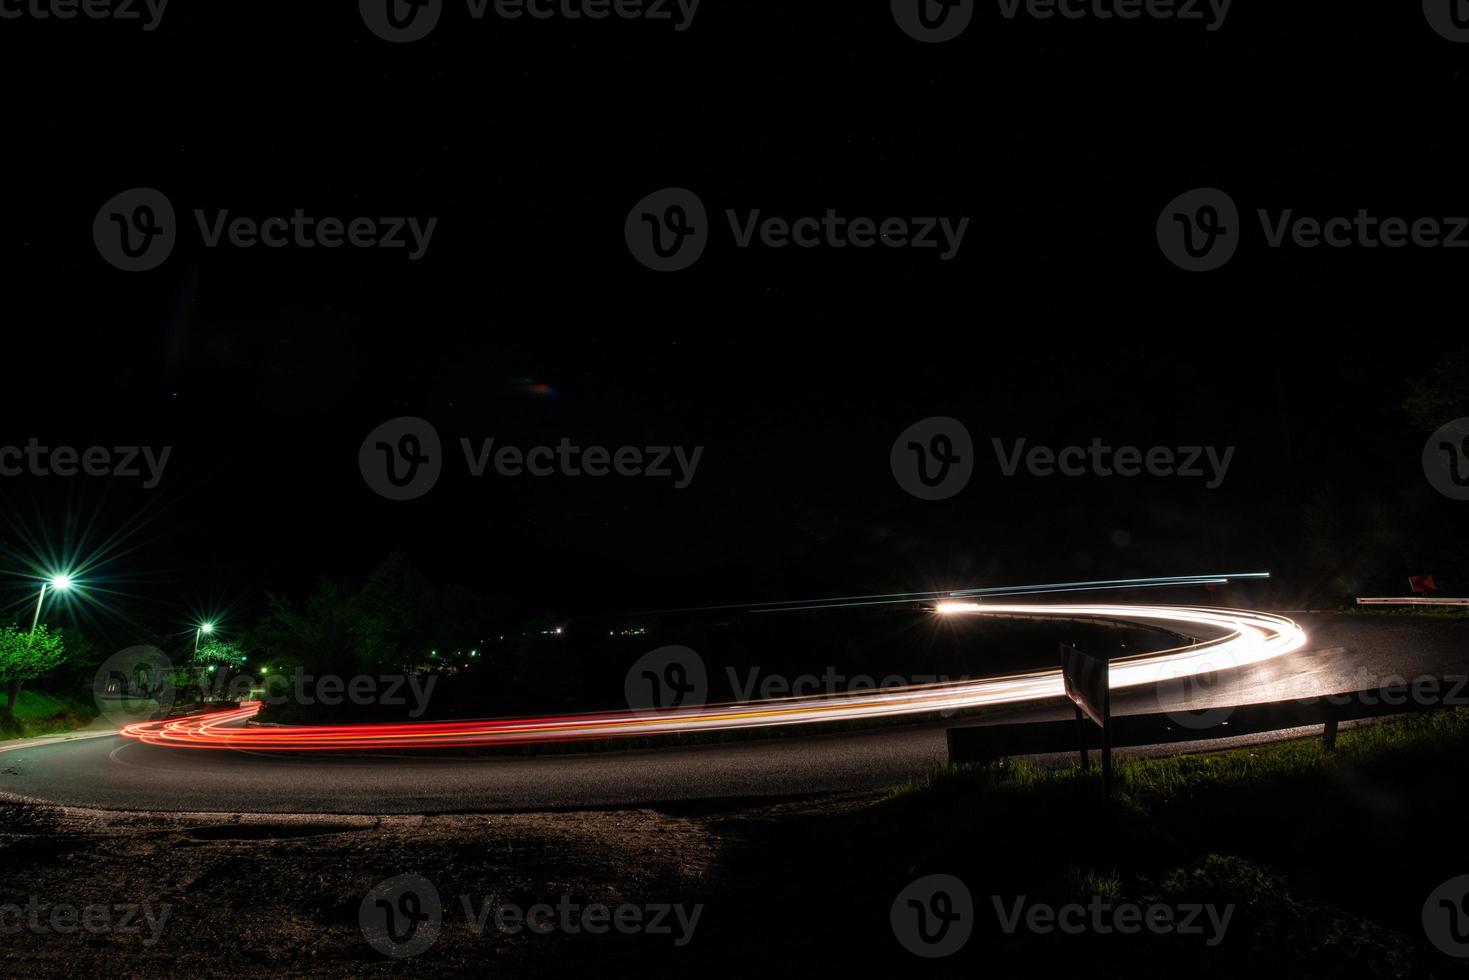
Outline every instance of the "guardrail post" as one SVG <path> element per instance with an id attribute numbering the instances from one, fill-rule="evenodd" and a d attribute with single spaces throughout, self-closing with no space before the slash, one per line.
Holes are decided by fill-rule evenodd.
<path id="1" fill-rule="evenodd" d="M 1335 716 L 1330 716 L 1325 722 L 1323 734 L 1323 748 L 1327 751 L 1334 751 L 1338 729 L 1339 722 Z"/>
<path id="2" fill-rule="evenodd" d="M 1077 706 L 1075 712 L 1077 724 L 1081 768 L 1083 772 L 1090 772 L 1090 763 L 1087 746 L 1087 739 L 1086 718 L 1084 712 Z"/>

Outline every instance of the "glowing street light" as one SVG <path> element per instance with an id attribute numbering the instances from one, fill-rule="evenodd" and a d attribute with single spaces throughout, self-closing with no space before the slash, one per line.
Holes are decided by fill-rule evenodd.
<path id="1" fill-rule="evenodd" d="M 190 668 L 198 682 L 198 693 L 199 703 L 203 702 L 204 693 L 203 674 L 198 672 L 197 656 L 202 635 L 210 634 L 214 632 L 215 627 L 212 621 L 204 621 L 197 624 L 193 653 L 190 664 Z M 211 665 L 208 672 L 213 673 L 215 668 Z"/>
<path id="2" fill-rule="evenodd" d="M 196 628 L 196 634 L 193 652 L 193 661 L 197 663 L 197 656 L 201 636 L 207 634 L 212 634 L 215 628 L 213 622 L 206 621 L 199 624 Z"/>
<path id="3" fill-rule="evenodd" d="M 33 634 L 39 622 L 39 618 L 48 587 L 62 593 L 69 591 L 75 583 L 69 574 L 59 574 L 42 582 L 30 632 Z"/>

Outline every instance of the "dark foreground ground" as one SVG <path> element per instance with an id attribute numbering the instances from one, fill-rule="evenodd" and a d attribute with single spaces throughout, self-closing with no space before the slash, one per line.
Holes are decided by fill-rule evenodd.
<path id="1" fill-rule="evenodd" d="M 1091 976 L 1459 977 L 1469 975 L 1469 960 L 1440 953 L 1424 928 L 1423 908 L 1438 887 L 1466 873 L 1461 759 L 1469 745 L 1469 713 L 1461 710 L 1344 731 L 1333 754 L 1312 740 L 1207 755 L 1124 762 L 1112 806 L 1101 807 L 1094 778 L 1024 764 L 944 771 L 894 792 L 608 810 L 394 817 L 128 814 L 46 806 L 7 806 L 0 835 L 0 962 L 7 974 L 32 976 L 281 975 L 344 977 L 409 974 L 526 976 L 821 975 L 852 971 L 944 976 L 1065 974 L 1084 961 Z M 1227 929 L 1191 935 L 1004 931 L 995 905 L 1011 906 L 1023 902 L 1232 907 Z M 964 940 L 950 956 L 936 957 L 899 922 L 914 883 L 936 873 L 957 877 L 970 899 L 949 894 L 930 910 L 958 916 L 951 935 Z M 521 929 L 516 909 L 533 916 L 544 932 Z M 482 931 L 471 922 L 491 908 Z"/>

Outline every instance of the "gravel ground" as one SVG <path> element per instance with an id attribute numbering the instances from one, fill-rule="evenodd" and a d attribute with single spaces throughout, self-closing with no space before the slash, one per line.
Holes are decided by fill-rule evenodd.
<path id="1" fill-rule="evenodd" d="M 123 813 L 47 806 L 6 805 L 0 839 L 0 906 L 20 906 L 0 913 L 0 962 L 9 976 L 81 976 L 236 975 L 243 971 L 289 976 L 352 977 L 408 973 L 528 975 L 620 974 L 669 975 L 683 970 L 697 950 L 698 927 L 717 916 L 721 883 L 730 873 L 724 853 L 751 819 L 763 819 L 783 804 L 766 805 L 758 811 L 679 815 L 647 809 L 501 814 L 374 817 Z M 442 928 L 429 950 L 410 959 L 383 955 L 368 945 L 359 914 L 365 896 L 380 882 L 408 873 L 431 881 L 440 897 Z M 635 905 L 645 926 L 667 905 L 660 929 L 591 935 L 559 928 L 559 914 L 546 934 L 473 929 L 461 895 L 470 897 L 470 908 L 566 904 L 578 924 L 582 907 Z M 73 929 L 64 906 L 93 907 L 93 929 Z M 681 906 L 692 929 L 681 925 L 674 907 Z M 111 926 L 95 928 L 105 914 Z"/>

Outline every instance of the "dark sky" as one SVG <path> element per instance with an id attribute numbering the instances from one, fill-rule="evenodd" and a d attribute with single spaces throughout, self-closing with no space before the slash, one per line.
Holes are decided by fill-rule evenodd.
<path id="1" fill-rule="evenodd" d="M 109 22 L 4 21 L 0 33 L 8 142 L 0 200 L 5 382 L 0 388 L 0 443 L 173 447 L 159 487 L 106 478 L 4 478 L 8 571 L 40 546 L 87 556 L 131 526 L 124 553 L 97 569 L 134 619 L 165 622 L 193 608 L 254 607 L 265 590 L 301 591 L 322 573 L 359 577 L 394 549 L 408 552 L 432 577 L 560 610 L 751 598 L 1270 567 L 1286 581 L 1280 602 L 1456 565 L 1430 538 L 1464 516 L 1425 483 L 1418 458 L 1427 434 L 1400 410 L 1410 384 L 1462 341 L 1463 251 L 1266 248 L 1254 210 L 1440 218 L 1463 213 L 1461 96 L 1468 48 L 1435 36 L 1415 5 L 1239 6 L 1216 33 L 1192 23 L 1009 23 L 984 6 L 963 38 L 931 46 L 898 32 L 886 5 L 732 4 L 707 0 L 688 31 L 638 22 L 471 22 L 456 5 L 428 40 L 393 46 L 370 35 L 350 3 L 310 10 L 174 0 L 156 32 Z M 1236 446 L 1236 462 L 1217 491 L 1188 480 L 1002 479 L 990 438 L 1056 445 Z M 771 214 L 970 218 L 964 246 L 950 262 L 930 251 L 734 248 L 724 209 Z M 203 248 L 193 209 L 254 216 L 437 217 L 429 251 L 414 263 L 401 251 Z M 704 447 L 693 483 L 627 478 L 471 479 L 457 445 L 462 437 L 522 445 Z M 1153 226 L 1170 198 L 1201 185 L 1226 189 L 1245 216 L 1245 242 L 1224 269 L 1191 275 L 1163 259 Z M 670 185 L 692 188 L 709 208 L 714 240 L 692 269 L 657 274 L 632 259 L 622 229 L 634 201 Z M 371 429 L 400 415 L 427 418 L 446 443 L 445 473 L 428 497 L 396 503 L 373 494 L 358 471 L 357 450 Z M 895 482 L 888 452 L 906 426 L 938 414 L 962 420 L 977 444 L 979 470 L 965 491 L 945 502 L 916 501 Z M 91 226 L 104 201 L 134 186 L 161 189 L 182 217 L 178 246 L 154 271 L 121 273 L 99 257 Z M 1304 511 L 1339 494 L 1330 553 L 1309 553 Z"/>

